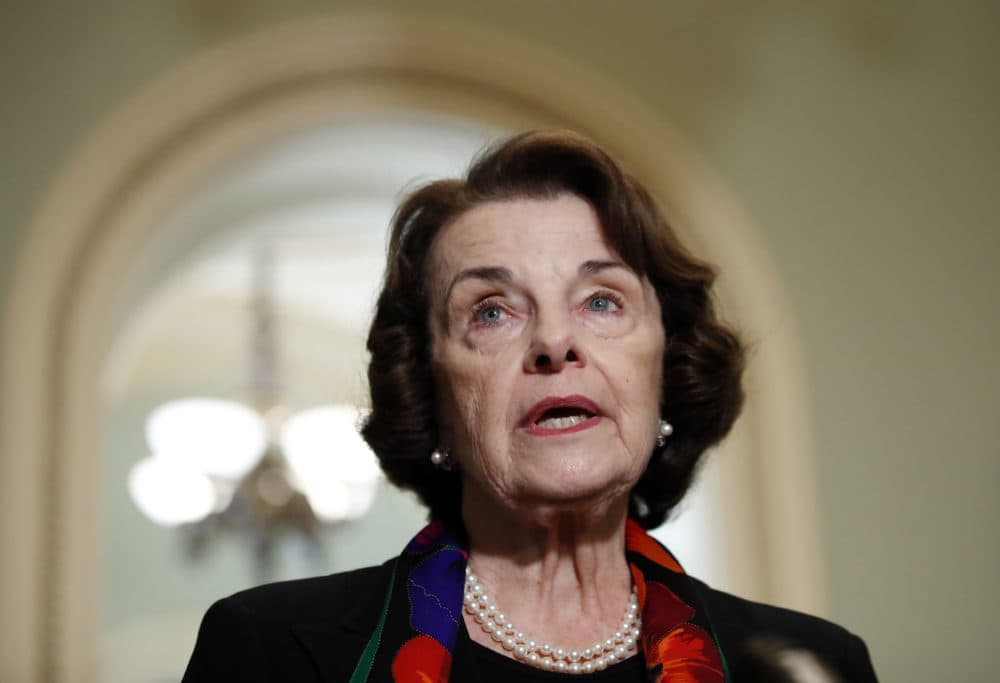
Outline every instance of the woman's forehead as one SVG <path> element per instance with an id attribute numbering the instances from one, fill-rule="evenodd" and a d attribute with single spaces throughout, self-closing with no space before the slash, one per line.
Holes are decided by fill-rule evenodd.
<path id="1" fill-rule="evenodd" d="M 442 228 L 432 246 L 431 257 L 436 270 L 462 269 L 473 265 L 496 265 L 506 262 L 512 266 L 548 263 L 576 268 L 579 264 L 589 260 L 619 260 L 605 239 L 598 216 L 589 203 L 573 195 L 562 195 L 551 199 L 516 199 L 483 203 L 465 212 Z"/>

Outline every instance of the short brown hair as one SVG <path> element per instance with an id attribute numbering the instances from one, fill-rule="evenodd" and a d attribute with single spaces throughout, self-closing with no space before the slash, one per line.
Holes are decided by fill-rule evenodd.
<path id="1" fill-rule="evenodd" d="M 595 208 L 607 244 L 639 275 L 647 277 L 658 295 L 665 335 L 661 413 L 675 428 L 664 447 L 655 449 L 645 471 L 631 493 L 630 513 L 645 529 L 660 525 L 689 489 L 703 453 L 727 434 L 740 411 L 743 395 L 741 386 L 744 352 L 740 341 L 716 316 L 710 289 L 715 277 L 713 269 L 687 252 L 648 192 L 600 147 L 582 136 L 565 130 L 519 134 L 489 149 L 474 162 L 464 180 L 441 180 L 421 187 L 406 198 L 396 212 L 392 226 L 385 277 L 367 340 L 371 409 L 362 430 L 391 483 L 416 493 L 433 517 L 461 530 L 461 481 L 458 473 L 434 468 L 428 457 L 439 445 L 435 390 L 430 361 L 430 307 L 426 265 L 431 246 L 440 228 L 480 203 L 518 198 L 550 198 L 569 193 L 588 201 Z"/>

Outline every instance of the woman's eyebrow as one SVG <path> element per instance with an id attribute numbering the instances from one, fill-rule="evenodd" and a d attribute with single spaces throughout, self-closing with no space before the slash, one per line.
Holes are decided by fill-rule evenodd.
<path id="1" fill-rule="evenodd" d="M 602 271 L 612 268 L 620 268 L 631 271 L 631 269 L 623 262 L 615 260 L 589 260 L 580 265 L 578 271 L 581 276 L 594 275 Z"/>
<path id="2" fill-rule="evenodd" d="M 512 273 L 509 269 L 499 266 L 482 266 L 463 270 L 456 274 L 449 284 L 445 296 L 445 302 L 449 301 L 453 289 L 459 282 L 470 279 L 476 279 L 491 282 L 509 284 L 513 279 Z"/>

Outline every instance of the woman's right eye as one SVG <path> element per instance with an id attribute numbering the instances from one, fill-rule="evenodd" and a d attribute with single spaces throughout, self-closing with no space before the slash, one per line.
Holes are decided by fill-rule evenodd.
<path id="1" fill-rule="evenodd" d="M 496 325 L 503 322 L 507 314 L 505 310 L 496 303 L 487 300 L 477 305 L 473 312 L 473 320 L 476 324 L 488 326 Z"/>
<path id="2" fill-rule="evenodd" d="M 499 323 L 503 318 L 504 312 L 499 306 L 489 306 L 477 311 L 476 321 L 483 324 L 491 325 Z"/>

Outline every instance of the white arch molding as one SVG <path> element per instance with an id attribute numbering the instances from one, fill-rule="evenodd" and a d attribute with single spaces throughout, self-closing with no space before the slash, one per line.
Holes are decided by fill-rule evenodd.
<path id="1" fill-rule="evenodd" d="M 712 173 L 663 122 L 626 91 L 550 51 L 479 27 L 445 20 L 372 14 L 339 16 L 284 26 L 235 40 L 183 64 L 116 112 L 80 149 L 49 190 L 16 257 L 2 330 L 2 384 L 0 388 L 0 513 L 4 541 L 0 558 L 0 678 L 14 681 L 77 682 L 95 679 L 101 548 L 101 410 L 97 392 L 99 371 L 107 348 L 113 288 L 174 200 L 224 159 L 265 140 L 345 114 L 386 107 L 406 107 L 471 118 L 512 129 L 558 126 L 574 127 L 607 147 L 641 178 L 674 215 L 682 236 L 696 253 L 721 267 L 718 293 L 725 314 L 757 345 L 747 376 L 748 406 L 729 441 L 721 475 L 725 486 L 729 563 L 737 569 L 730 588 L 752 597 L 823 613 L 825 600 L 803 373 L 797 340 L 783 293 L 750 225 Z"/>

